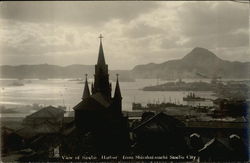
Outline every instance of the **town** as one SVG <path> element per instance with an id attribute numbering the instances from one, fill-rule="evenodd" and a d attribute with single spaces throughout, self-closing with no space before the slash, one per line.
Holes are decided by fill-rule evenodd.
<path id="1" fill-rule="evenodd" d="M 213 101 L 214 106 L 192 106 L 169 102 L 148 103 L 145 107 L 139 103 L 130 104 L 134 107 L 132 111 L 124 111 L 122 108 L 122 93 L 119 81 L 119 74 L 116 75 L 116 81 L 114 93 L 112 93 L 112 86 L 109 80 L 109 76 L 108 65 L 105 59 L 102 36 L 100 35 L 100 40 L 98 58 L 95 67 L 94 83 L 91 84 L 89 89 L 88 74 L 85 75 L 84 88 L 81 101 L 73 107 L 73 115 L 68 113 L 65 107 L 46 106 L 20 120 L 15 120 L 2 117 L 1 129 L 2 145 L 2 161 L 38 162 L 51 161 L 82 161 L 129 160 L 194 161 L 248 161 L 248 116 L 247 111 L 249 104 L 245 99 L 223 98 L 219 98 Z M 187 96 L 185 100 L 204 100 L 191 93 Z"/>

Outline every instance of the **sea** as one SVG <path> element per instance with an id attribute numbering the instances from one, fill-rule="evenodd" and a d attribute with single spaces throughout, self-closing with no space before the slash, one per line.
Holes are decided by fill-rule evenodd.
<path id="1" fill-rule="evenodd" d="M 67 111 L 73 111 L 72 108 L 80 102 L 83 92 L 84 85 L 81 82 L 70 79 L 49 79 L 45 80 L 35 79 L 24 79 L 20 81 L 13 79 L 0 79 L 0 103 L 1 115 L 2 117 L 15 116 L 25 116 L 30 114 L 35 111 L 33 106 L 38 106 L 36 105 L 45 106 L 51 105 L 54 106 L 63 106 L 67 108 Z M 183 97 L 190 93 L 186 91 L 143 91 L 142 88 L 146 86 L 152 86 L 157 84 L 161 84 L 170 81 L 160 81 L 157 79 L 136 79 L 136 82 L 120 82 L 120 86 L 123 99 L 122 100 L 122 107 L 123 111 L 132 111 L 132 103 L 140 103 L 145 106 L 148 103 L 156 103 L 169 102 L 179 104 L 195 106 L 213 106 L 212 100 L 216 98 L 213 94 L 213 92 L 203 91 L 197 91 L 193 93 L 200 97 L 209 99 L 205 101 L 189 102 L 183 101 Z M 182 81 L 188 82 L 201 81 L 201 79 L 187 79 Z M 112 94 L 114 94 L 115 82 L 111 82 L 112 84 Z M 89 79 L 89 88 L 91 88 L 90 85 L 93 81 L 93 79 Z M 12 83 L 18 83 L 18 82 L 24 85 L 13 84 Z M 209 80 L 204 79 L 205 81 L 209 82 Z"/>

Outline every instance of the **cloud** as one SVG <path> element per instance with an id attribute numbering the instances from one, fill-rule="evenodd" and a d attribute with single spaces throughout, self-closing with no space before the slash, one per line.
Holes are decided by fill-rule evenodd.
<path id="1" fill-rule="evenodd" d="M 195 3 L 188 3 L 182 6 L 178 10 L 179 18 L 182 26 L 182 30 L 184 31 L 186 35 L 194 36 L 195 35 L 208 35 L 212 34 L 216 35 L 221 33 L 225 33 L 232 32 L 237 29 L 242 28 L 248 28 L 249 10 L 247 6 L 238 3 L 230 2 L 219 2 L 213 3 L 207 2 L 197 2 Z"/>
<path id="2" fill-rule="evenodd" d="M 54 23 L 58 22 L 60 23 L 77 24 L 94 25 L 106 23 L 112 19 L 119 19 L 123 21 L 129 21 L 134 18 L 155 8 L 159 5 L 154 2 L 143 2 L 145 3 L 137 2 L 106 2 L 88 2 L 90 1 L 82 2 L 77 1 L 71 2 L 67 1 L 55 2 L 48 2 L 44 1 L 42 2 L 3 2 L 1 9 L 1 17 L 5 19 L 11 19 L 20 21 L 35 22 L 47 22 Z"/>
<path id="3" fill-rule="evenodd" d="M 250 52 L 249 48 L 241 47 L 228 47 L 224 48 L 220 48 L 210 49 L 221 58 L 226 60 L 233 61 L 241 61 L 243 62 L 250 61 Z"/>
<path id="4" fill-rule="evenodd" d="M 248 34 L 245 35 L 241 32 L 236 31 L 248 31 L 249 27 L 249 8 L 245 5 L 239 3 L 231 2 L 216 2 L 212 3 L 200 2 L 194 3 L 188 3 L 178 8 L 178 18 L 180 23 L 181 29 L 181 34 L 189 38 L 189 42 L 186 42 L 186 46 L 194 46 L 195 44 L 199 44 L 206 47 L 218 47 L 247 46 L 248 40 Z"/>
<path id="5" fill-rule="evenodd" d="M 13 55 L 21 55 L 24 57 L 28 57 L 32 55 L 45 55 L 52 54 L 55 52 L 65 52 L 72 51 L 78 49 L 78 47 L 74 45 L 74 38 L 73 33 L 68 32 L 64 29 L 60 27 L 52 25 L 34 24 L 26 24 L 19 23 L 15 24 L 9 25 L 11 27 L 12 31 L 7 30 L 3 30 L 1 33 L 4 35 L 1 40 L 1 44 L 0 47 L 1 51 L 1 55 L 6 55 L 4 56 Z M 58 30 L 53 30 L 56 28 Z"/>
<path id="6" fill-rule="evenodd" d="M 142 22 L 138 22 L 140 23 L 135 23 L 128 28 L 124 33 L 125 36 L 133 38 L 146 37 L 147 37 L 151 35 L 155 35 L 163 33 L 163 29 L 162 29 L 159 27 L 157 27 L 151 26 Z"/>
<path id="7" fill-rule="evenodd" d="M 214 35 L 208 35 L 205 37 L 199 36 L 193 37 L 187 41 L 181 46 L 178 47 L 192 47 L 196 46 L 208 48 L 230 48 L 245 47 L 245 48 L 249 47 L 249 38 L 248 34 L 244 33 L 220 33 L 222 34 Z"/>
<path id="8" fill-rule="evenodd" d="M 1 60 L 0 64 L 14 64 L 45 63 L 62 65 L 77 64 L 96 64 L 99 43 L 98 36 L 101 32 L 104 36 L 103 42 L 106 60 L 111 69 L 132 69 L 135 65 L 153 62 L 160 63 L 170 59 L 176 59 L 181 58 L 195 47 L 200 46 L 211 50 L 220 57 L 232 60 L 237 60 L 241 61 L 250 60 L 249 56 L 249 32 L 248 17 L 249 9 L 247 5 L 231 2 L 152 2 L 140 1 L 126 2 L 122 1 L 118 2 L 101 2 L 97 1 L 77 2 L 79 1 L 69 2 L 65 1 L 59 2 L 54 1 L 52 2 L 2 2 L 0 10 L 0 56 Z"/>

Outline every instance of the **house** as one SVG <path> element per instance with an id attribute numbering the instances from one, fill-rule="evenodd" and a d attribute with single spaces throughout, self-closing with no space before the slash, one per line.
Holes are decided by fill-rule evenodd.
<path id="1" fill-rule="evenodd" d="M 173 117 L 172 117 L 161 112 L 153 116 L 150 114 L 145 115 L 144 118 L 139 125 L 138 125 L 131 131 L 134 133 L 135 139 L 134 150 L 133 148 L 134 153 L 149 154 L 179 154 L 184 153 L 187 151 L 187 147 L 186 143 L 184 139 L 184 134 L 182 130 L 182 129 L 185 125 L 181 122 Z"/>
<path id="2" fill-rule="evenodd" d="M 24 145 L 23 140 L 24 139 L 20 136 L 13 130 L 7 127 L 3 126 L 2 128 L 1 126 L 1 149 L 2 153 L 8 153 L 8 152 L 22 149 Z"/>
<path id="3" fill-rule="evenodd" d="M 65 111 L 59 108 L 53 107 L 54 106 L 50 106 L 43 108 L 36 112 L 30 115 L 26 116 L 24 120 L 23 121 L 23 125 L 32 127 L 36 127 L 45 124 L 43 123 L 50 124 L 57 126 L 61 126 L 63 120 L 64 114 Z"/>

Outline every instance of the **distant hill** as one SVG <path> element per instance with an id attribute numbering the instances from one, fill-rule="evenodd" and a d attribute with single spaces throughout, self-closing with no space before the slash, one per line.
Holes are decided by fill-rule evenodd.
<path id="1" fill-rule="evenodd" d="M 84 78 L 86 73 L 89 74 L 90 78 L 92 78 L 94 73 L 94 65 L 80 65 L 78 64 L 66 66 L 61 66 L 45 64 L 41 64 L 39 65 L 24 65 L 14 66 L 6 65 L 0 66 L 0 78 L 16 78 L 20 79 L 31 78 L 45 79 L 54 78 Z M 130 71 L 126 70 L 110 70 L 110 79 L 115 81 L 116 77 L 116 73 L 120 74 L 120 81 L 133 81 L 133 79 L 130 74 Z"/>
<path id="2" fill-rule="evenodd" d="M 15 66 L 5 65 L 0 67 L 0 77 L 3 78 L 21 78 L 19 79 L 28 78 L 38 78 L 42 79 L 51 78 L 70 78 L 79 77 L 77 78 L 84 77 L 85 72 L 86 73 L 93 74 L 94 71 L 93 66 L 87 65 L 72 65 L 63 67 L 61 66 L 45 64 L 42 64 L 38 65 L 23 65 Z"/>
<path id="3" fill-rule="evenodd" d="M 208 50 L 203 48 L 199 47 L 195 48 L 189 53 L 181 59 L 175 60 L 171 60 L 158 64 L 152 63 L 144 65 L 136 65 L 132 71 L 133 76 L 140 78 L 155 78 L 167 79 L 190 78 L 211 78 L 215 77 L 230 78 L 250 78 L 250 62 L 233 62 L 221 59 L 215 55 L 215 54 Z"/>
<path id="4" fill-rule="evenodd" d="M 170 60 L 159 64 L 151 63 L 143 65 L 139 65 L 135 66 L 132 70 L 110 70 L 110 79 L 114 81 L 116 78 L 116 73 L 120 74 L 119 78 L 122 81 L 134 81 L 134 78 L 156 78 L 167 79 L 190 78 L 211 78 L 215 77 L 230 78 L 250 78 L 250 62 L 233 62 L 225 60 L 218 58 L 215 54 L 210 51 L 206 49 L 197 47 L 181 59 L 175 60 Z M 92 77 L 94 73 L 94 65 L 80 65 L 78 64 L 66 66 L 61 66 L 45 64 L 38 65 L 26 65 L 12 66 L 8 65 L 0 66 L 0 78 L 17 78 L 21 79 L 26 78 L 38 78 L 42 79 L 53 78 L 83 78 L 86 73 Z"/>

